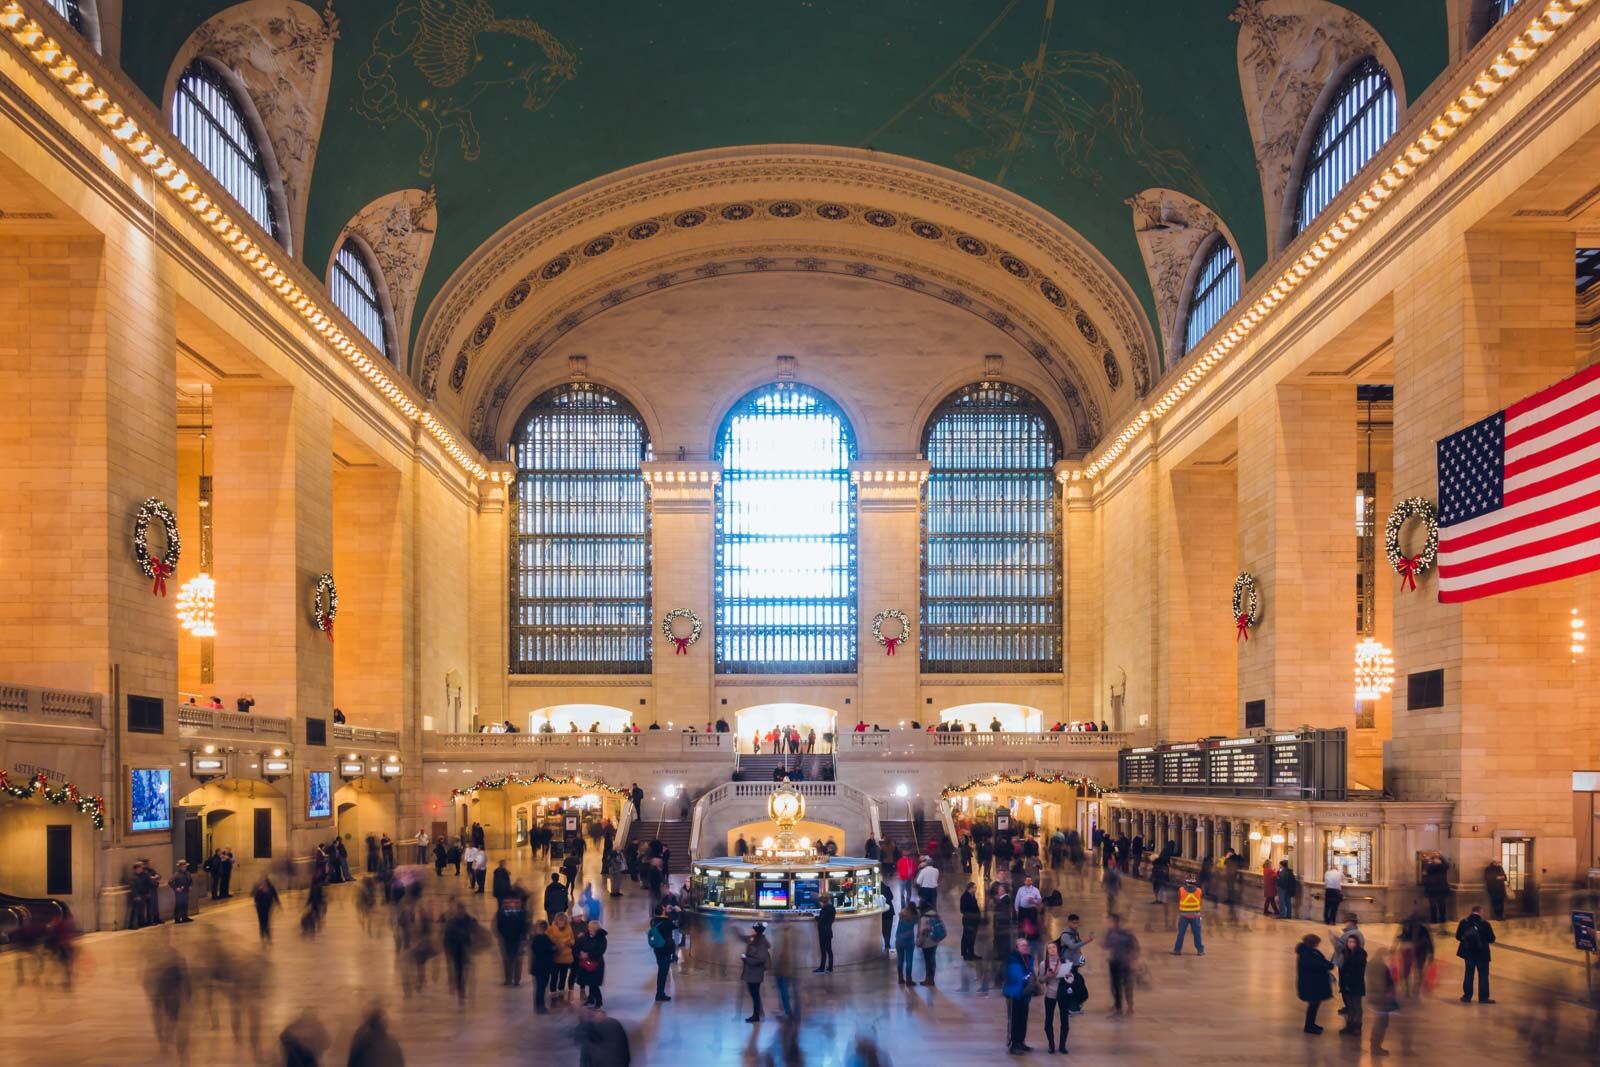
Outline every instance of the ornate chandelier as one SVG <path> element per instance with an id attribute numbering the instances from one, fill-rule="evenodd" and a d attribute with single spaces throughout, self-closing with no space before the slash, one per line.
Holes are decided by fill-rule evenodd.
<path id="1" fill-rule="evenodd" d="M 197 637 L 212 637 L 216 636 L 215 621 L 215 583 L 209 574 L 202 572 L 185 583 L 177 594 L 176 603 L 176 614 L 183 628 Z"/>
<path id="2" fill-rule="evenodd" d="M 1392 691 L 1394 680 L 1394 661 L 1389 649 L 1373 638 L 1368 637 L 1357 645 L 1355 651 L 1355 691 L 1357 701 L 1375 700 Z"/>

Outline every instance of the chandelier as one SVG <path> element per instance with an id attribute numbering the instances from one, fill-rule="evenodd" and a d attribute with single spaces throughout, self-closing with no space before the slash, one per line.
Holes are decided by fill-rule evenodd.
<path id="1" fill-rule="evenodd" d="M 1375 700 L 1391 692 L 1394 682 L 1394 661 L 1389 649 L 1373 638 L 1368 637 L 1357 645 L 1355 651 L 1355 691 L 1357 701 Z"/>
<path id="2" fill-rule="evenodd" d="M 185 583 L 178 592 L 176 600 L 176 614 L 183 628 L 197 637 L 216 637 L 215 620 L 215 583 L 209 574 L 202 572 Z"/>

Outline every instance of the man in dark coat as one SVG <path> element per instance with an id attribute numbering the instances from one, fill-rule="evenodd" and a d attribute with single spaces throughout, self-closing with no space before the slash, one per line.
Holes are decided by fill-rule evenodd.
<path id="1" fill-rule="evenodd" d="M 1482 915 L 1482 907 L 1474 905 L 1468 916 L 1459 922 L 1455 935 L 1458 945 L 1457 956 L 1463 960 L 1465 965 L 1462 1002 L 1472 1001 L 1473 976 L 1477 974 L 1477 987 L 1479 1004 L 1489 1004 L 1496 1003 L 1489 996 L 1489 967 L 1491 955 L 1490 947 L 1496 940 L 1491 924 Z"/>
<path id="2" fill-rule="evenodd" d="M 830 897 L 824 899 L 816 917 L 816 927 L 820 957 L 819 967 L 815 968 L 814 973 L 832 973 L 834 961 L 833 946 L 833 934 L 836 915 L 836 909 Z"/>
<path id="3" fill-rule="evenodd" d="M 186 861 L 180 860 L 177 865 L 177 869 L 168 883 L 172 890 L 174 899 L 173 915 L 175 923 L 187 923 L 192 921 L 188 913 L 192 880 Z"/>
<path id="4" fill-rule="evenodd" d="M 961 958 L 970 961 L 978 958 L 975 949 L 977 935 L 982 919 L 982 912 L 976 894 L 976 884 L 969 881 L 960 899 L 960 912 L 962 923 Z"/>
<path id="5" fill-rule="evenodd" d="M 570 902 L 569 895 L 562 883 L 559 874 L 552 873 L 550 882 L 547 886 L 544 893 L 544 907 L 548 918 L 553 920 L 555 915 L 568 911 Z"/>
<path id="6" fill-rule="evenodd" d="M 404 1067 L 405 1059 L 400 1046 L 388 1030 L 383 1012 L 380 1008 L 374 1007 L 357 1029 L 352 1038 L 347 1062 L 349 1067 Z"/>
<path id="7" fill-rule="evenodd" d="M 493 876 L 493 887 L 492 894 L 498 903 L 512 894 L 512 883 L 510 873 L 506 865 L 506 861 L 502 860 L 498 864 Z"/>
<path id="8" fill-rule="evenodd" d="M 627 1034 L 619 1022 L 608 1016 L 600 1008 L 584 1008 L 577 1029 L 577 1041 L 580 1067 L 630 1067 L 631 1053 Z"/>

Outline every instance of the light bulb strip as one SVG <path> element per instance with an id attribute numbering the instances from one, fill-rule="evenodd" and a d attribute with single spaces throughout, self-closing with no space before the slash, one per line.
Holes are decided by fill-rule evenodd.
<path id="1" fill-rule="evenodd" d="M 420 423 L 453 460 L 478 481 L 487 478 L 487 469 L 459 443 L 454 434 L 434 415 L 424 410 L 383 366 L 384 359 L 367 351 L 341 327 L 315 296 L 301 287 L 268 249 L 263 247 L 219 205 L 229 201 L 225 194 L 213 195 L 160 144 L 166 131 L 144 129 L 34 18 L 30 17 L 18 0 L 0 1 L 0 30 L 73 101 L 100 124 L 119 145 L 276 294 L 282 304 L 299 316 L 318 336 L 360 374 L 407 421 Z"/>
<path id="2" fill-rule="evenodd" d="M 1093 478 L 1104 472 L 1151 423 L 1165 416 L 1227 356 L 1275 312 L 1287 297 L 1322 268 L 1334 251 L 1362 228 L 1390 197 L 1437 157 L 1440 150 L 1474 120 L 1488 100 L 1502 91 L 1574 17 L 1596 0 L 1550 0 L 1460 94 L 1444 105 L 1434 120 L 1364 188 L 1351 196 L 1346 206 L 1278 277 L 1209 345 L 1205 351 L 1161 397 L 1134 416 L 1103 451 L 1083 468 L 1084 476 Z"/>

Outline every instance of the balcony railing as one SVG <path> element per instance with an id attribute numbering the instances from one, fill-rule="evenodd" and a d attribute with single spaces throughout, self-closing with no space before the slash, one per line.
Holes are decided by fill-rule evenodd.
<path id="1" fill-rule="evenodd" d="M 268 737 L 287 740 L 291 732 L 291 720 L 287 718 L 242 713 L 179 704 L 177 717 L 181 732 L 187 733 L 204 732 Z"/>
<path id="2" fill-rule="evenodd" d="M 1114 756 L 1119 749 L 1132 743 L 1134 733 L 1113 731 L 1081 732 L 957 732 L 895 730 L 878 732 L 850 733 L 844 748 L 847 759 L 849 753 L 886 752 L 918 752 L 941 751 L 954 755 L 956 750 L 1030 749 L 1041 752 L 1088 751 Z"/>
<path id="3" fill-rule="evenodd" d="M 352 744 L 392 749 L 399 746 L 400 736 L 398 731 L 344 724 L 332 724 L 331 729 L 331 738 L 337 742 L 348 742 Z"/>
<path id="4" fill-rule="evenodd" d="M 425 750 L 440 752 L 494 752 L 531 754 L 544 751 L 558 751 L 580 753 L 657 753 L 680 752 L 707 756 L 732 755 L 736 738 L 733 734 L 695 733 L 662 730 L 624 733 L 435 733 L 425 736 Z"/>
<path id="5" fill-rule="evenodd" d="M 102 701 L 100 694 L 3 683 L 0 687 L 0 717 L 43 724 L 85 727 L 98 727 L 102 725 L 101 715 Z"/>

